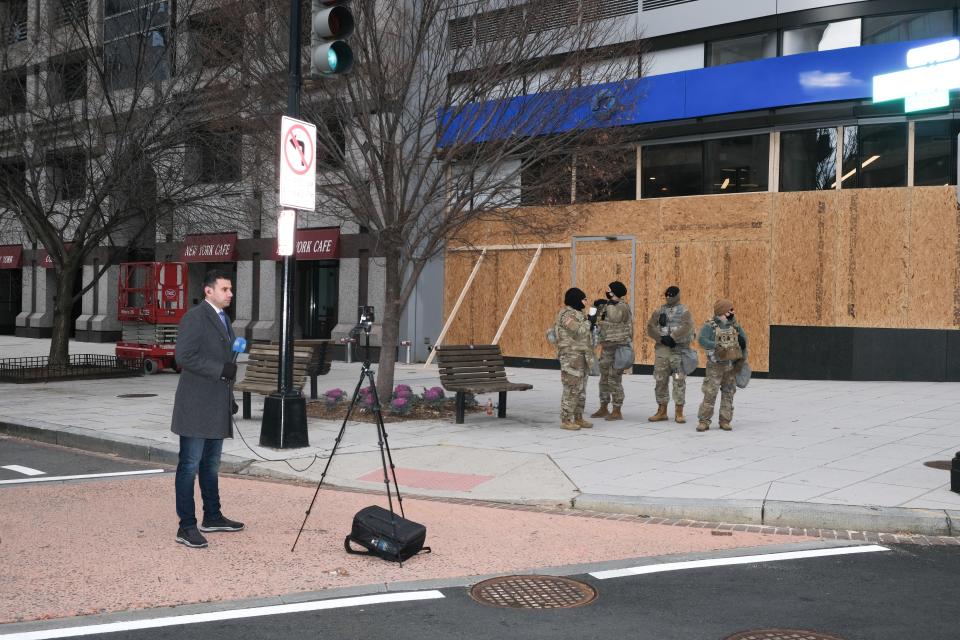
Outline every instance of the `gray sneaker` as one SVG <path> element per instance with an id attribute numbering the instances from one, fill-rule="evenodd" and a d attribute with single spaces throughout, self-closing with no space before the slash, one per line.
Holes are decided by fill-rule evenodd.
<path id="1" fill-rule="evenodd" d="M 189 547 L 194 548 L 203 548 L 208 546 L 208 542 L 200 532 L 194 527 L 185 528 L 181 527 L 177 531 L 176 541 Z"/>
<path id="2" fill-rule="evenodd" d="M 232 532 L 244 530 L 244 524 L 240 522 L 230 520 L 222 515 L 214 517 L 204 517 L 199 529 L 204 532 L 214 532 L 223 531 Z"/>

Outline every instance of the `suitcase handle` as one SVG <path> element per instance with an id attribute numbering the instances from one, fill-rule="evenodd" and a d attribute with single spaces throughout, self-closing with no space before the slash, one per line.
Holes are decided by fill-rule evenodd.
<path id="1" fill-rule="evenodd" d="M 374 555 L 370 550 L 366 550 L 358 551 L 353 549 L 350 545 L 351 541 L 351 537 L 349 535 L 344 538 L 344 547 L 345 551 L 349 554 L 360 555 Z"/>

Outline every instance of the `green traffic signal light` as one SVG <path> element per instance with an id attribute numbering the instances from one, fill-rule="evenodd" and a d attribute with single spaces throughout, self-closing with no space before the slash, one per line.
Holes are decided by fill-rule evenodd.
<path id="1" fill-rule="evenodd" d="M 311 63 L 311 75 L 329 75 L 346 73 L 353 67 L 353 54 L 349 45 L 344 41 L 354 31 L 354 18 L 347 1 L 339 0 L 313 0 Z"/>

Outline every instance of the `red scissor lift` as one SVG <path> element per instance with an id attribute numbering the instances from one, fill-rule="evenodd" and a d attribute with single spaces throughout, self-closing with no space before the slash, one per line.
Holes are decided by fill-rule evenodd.
<path id="1" fill-rule="evenodd" d="M 136 262 L 132 263 L 121 263 L 118 288 L 118 318 L 121 324 L 122 336 L 116 347 L 117 359 L 132 361 L 142 360 L 144 373 L 153 374 L 164 368 L 176 369 L 175 348 L 179 322 L 186 310 L 188 273 L 186 263 L 176 262 Z"/>

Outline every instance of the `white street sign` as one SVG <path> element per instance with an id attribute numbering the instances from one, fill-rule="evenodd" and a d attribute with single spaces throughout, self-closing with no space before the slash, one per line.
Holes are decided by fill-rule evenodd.
<path id="1" fill-rule="evenodd" d="M 309 211 L 315 211 L 316 189 L 316 126 L 310 123 L 283 116 L 281 126 L 280 141 L 279 206 Z"/>

